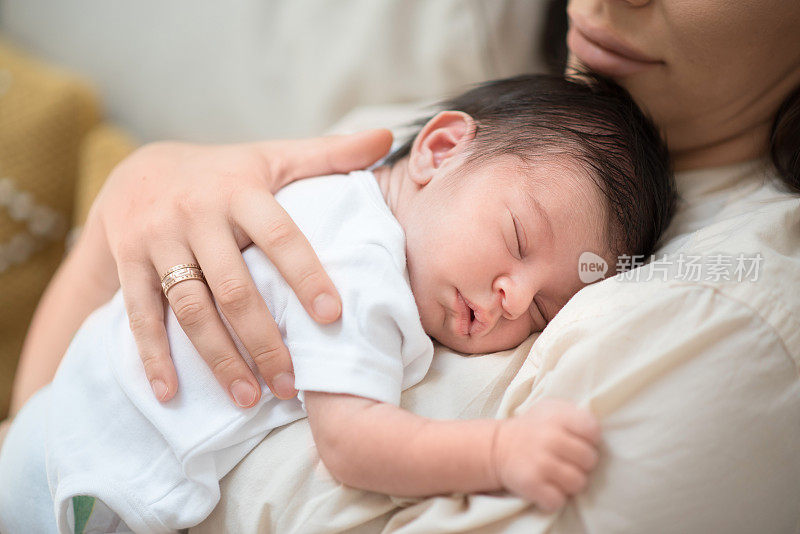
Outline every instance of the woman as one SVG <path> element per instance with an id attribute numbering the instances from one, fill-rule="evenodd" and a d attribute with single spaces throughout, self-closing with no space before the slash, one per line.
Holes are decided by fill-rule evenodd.
<path id="1" fill-rule="evenodd" d="M 578 295 L 536 344 L 537 380 L 516 379 L 504 400 L 503 415 L 538 395 L 570 396 L 587 401 L 603 419 L 609 445 L 598 479 L 589 492 L 592 506 L 571 508 L 560 518 L 562 529 L 582 523 L 602 532 L 634 525 L 638 532 L 668 528 L 686 531 L 776 531 L 795 527 L 800 460 L 793 451 L 800 436 L 800 387 L 797 372 L 800 344 L 795 316 L 800 315 L 798 223 L 798 203 L 788 191 L 800 190 L 800 3 L 776 0 L 742 3 L 700 0 L 572 0 L 568 8 L 570 61 L 615 77 L 655 119 L 668 141 L 684 203 L 664 243 L 675 269 L 690 256 L 722 252 L 763 259 L 762 276 L 737 284 L 721 278 L 670 284 L 603 282 Z M 243 265 L 239 251 L 252 240 L 275 262 L 311 315 L 322 323 L 338 318 L 338 296 L 308 245 L 269 194 L 294 178 L 365 166 L 386 151 L 389 139 L 384 131 L 347 139 L 208 147 L 157 144 L 138 151 L 115 170 L 96 202 L 80 241 L 57 275 L 39 306 L 24 348 L 13 401 L 14 410 L 50 379 L 73 332 L 90 311 L 109 298 L 121 282 L 134 332 L 155 396 L 168 401 L 179 388 L 164 336 L 160 276 L 174 265 L 199 262 L 208 281 L 188 280 L 175 286 L 168 299 L 184 328 L 233 401 L 246 408 L 258 401 L 257 381 L 240 357 L 211 301 L 212 294 L 276 396 L 294 395 L 290 358 Z M 639 455 L 642 432 L 660 436 L 653 457 L 680 456 L 671 469 L 658 469 Z M 664 383 L 675 385 L 674 395 L 649 404 L 650 410 L 635 414 L 630 408 Z M 417 506 L 409 513 L 419 526 L 449 519 Z M 599 361 L 610 362 L 577 385 L 566 377 Z M 750 398 L 755 388 L 766 401 L 736 410 L 737 396 Z M 514 521 L 527 512 L 513 506 L 493 520 Z M 750 488 L 724 478 L 742 472 L 750 482 Z M 626 486 L 625 499 L 608 498 L 620 484 Z M 623 426 L 633 434 L 615 439 Z M 706 379 L 685 389 L 693 376 Z"/>

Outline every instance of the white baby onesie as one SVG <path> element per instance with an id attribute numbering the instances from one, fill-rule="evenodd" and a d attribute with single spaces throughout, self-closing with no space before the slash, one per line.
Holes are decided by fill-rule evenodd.
<path id="1" fill-rule="evenodd" d="M 180 386 L 174 399 L 165 404 L 158 403 L 149 387 L 129 326 L 120 292 L 111 301 L 89 317 L 74 338 L 50 388 L 46 411 L 46 470 L 60 532 L 72 532 L 76 523 L 75 513 L 86 507 L 81 495 L 95 497 L 117 514 L 135 532 L 167 533 L 197 524 L 207 516 L 219 500 L 219 480 L 273 429 L 305 416 L 300 400 L 279 401 L 264 387 L 261 401 L 254 409 L 242 410 L 232 403 L 184 333 L 169 307 L 166 327 Z M 342 319 L 331 325 L 319 326 L 309 316 L 266 256 L 254 246 L 242 253 L 248 267 L 291 352 L 298 390 L 316 391 L 351 394 L 398 405 L 401 391 L 421 380 L 430 366 L 434 345 L 424 333 L 409 284 L 405 261 L 405 241 L 403 231 L 386 204 L 372 172 L 360 172 L 301 181 L 282 190 L 276 197 L 310 241 L 342 297 Z M 256 369 L 234 332 L 226 323 L 249 366 Z"/>

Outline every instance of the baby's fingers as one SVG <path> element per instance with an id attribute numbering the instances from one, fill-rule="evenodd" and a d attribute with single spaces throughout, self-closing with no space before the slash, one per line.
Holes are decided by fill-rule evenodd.
<path id="1" fill-rule="evenodd" d="M 591 413 L 586 410 L 578 408 L 572 408 L 564 412 L 563 416 L 563 420 L 565 428 L 574 434 L 586 440 L 595 445 L 599 443 L 601 438 L 601 430 L 599 422 Z"/>
<path id="2" fill-rule="evenodd" d="M 550 484 L 540 484 L 535 487 L 529 497 L 544 513 L 553 513 L 560 509 L 566 502 L 567 496 L 557 486 Z"/>
<path id="3" fill-rule="evenodd" d="M 575 495 L 585 488 L 588 479 L 586 474 L 571 463 L 558 460 L 554 460 L 553 462 L 549 463 L 546 471 L 547 480 L 568 495 Z"/>
<path id="4" fill-rule="evenodd" d="M 572 463 L 585 472 L 589 472 L 596 467 L 598 460 L 598 453 L 595 447 L 583 439 L 565 433 L 555 448 L 556 455 L 563 460 Z"/>

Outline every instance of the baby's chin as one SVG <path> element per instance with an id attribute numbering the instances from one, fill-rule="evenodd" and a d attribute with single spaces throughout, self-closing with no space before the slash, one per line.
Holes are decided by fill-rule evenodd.
<path id="1" fill-rule="evenodd" d="M 443 345 L 455 351 L 466 354 L 486 354 L 498 352 L 515 348 L 530 336 L 517 335 L 512 338 L 507 335 L 489 335 L 482 337 L 459 336 L 452 333 L 446 333 L 438 335 L 429 333 L 430 336 Z"/>

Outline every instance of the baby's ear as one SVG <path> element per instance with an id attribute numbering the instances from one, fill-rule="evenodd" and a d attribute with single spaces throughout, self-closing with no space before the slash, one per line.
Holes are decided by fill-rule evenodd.
<path id="1" fill-rule="evenodd" d="M 452 158 L 463 154 L 469 142 L 475 137 L 475 123 L 471 116 L 459 111 L 443 111 L 427 122 L 415 139 L 410 152 L 409 163 L 410 177 L 421 186 L 427 184 L 442 165 Z"/>

